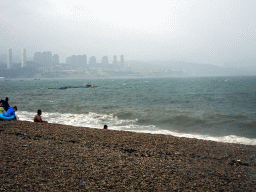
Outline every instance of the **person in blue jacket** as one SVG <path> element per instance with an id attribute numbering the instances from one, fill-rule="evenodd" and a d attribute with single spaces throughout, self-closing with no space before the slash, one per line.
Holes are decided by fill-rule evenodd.
<path id="1" fill-rule="evenodd" d="M 15 117 L 15 111 L 17 111 L 17 107 L 15 106 L 16 107 L 11 108 L 13 107 L 8 107 L 8 108 L 5 114 L 3 115 L 6 117 L 11 117 L 13 114 Z"/>
<path id="2" fill-rule="evenodd" d="M 9 106 L 6 112 L 4 113 L 3 114 L 4 117 L 9 117 L 14 116 L 17 121 L 17 118 L 15 114 L 15 111 L 17 111 L 17 107 L 15 105 L 13 108 Z"/>
<path id="3" fill-rule="evenodd" d="M 14 107 L 13 108 L 9 106 L 5 114 L 4 115 L 4 116 L 9 117 L 13 115 L 15 116 L 15 111 L 17 111 L 17 107 L 16 106 Z"/>

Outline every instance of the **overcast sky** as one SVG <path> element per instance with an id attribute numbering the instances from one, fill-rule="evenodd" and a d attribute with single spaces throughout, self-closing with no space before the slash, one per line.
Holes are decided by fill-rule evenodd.
<path id="1" fill-rule="evenodd" d="M 0 0 L 0 53 L 6 53 L 8 48 L 12 48 L 14 54 L 20 54 L 20 49 L 26 48 L 28 57 L 33 57 L 34 52 L 52 51 L 53 54 L 59 54 L 61 62 L 65 62 L 66 57 L 72 55 L 85 54 L 89 57 L 95 55 L 99 61 L 102 56 L 108 56 L 111 61 L 114 54 L 119 57 L 123 54 L 126 60 L 174 60 L 221 65 L 226 62 L 231 62 L 256 61 L 256 0 L 250 0 L 137 0 L 89 0 Z"/>

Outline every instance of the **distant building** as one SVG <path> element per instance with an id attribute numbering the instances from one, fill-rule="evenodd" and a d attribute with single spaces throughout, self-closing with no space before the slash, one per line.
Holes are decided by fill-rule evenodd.
<path id="1" fill-rule="evenodd" d="M 66 58 L 66 64 L 67 64 L 69 69 L 76 69 L 77 67 L 77 56 L 76 55 L 72 55 L 72 56 Z"/>
<path id="2" fill-rule="evenodd" d="M 71 68 L 76 69 L 77 67 L 77 56 L 76 55 L 72 55 L 71 58 Z"/>
<path id="3" fill-rule="evenodd" d="M 33 61 L 41 65 L 39 66 L 42 67 L 46 69 L 46 68 L 50 69 L 48 68 L 53 68 L 53 59 L 54 61 L 53 57 L 54 58 L 51 51 L 47 51 L 43 52 L 35 52 L 34 54 Z M 59 56 L 55 56 L 56 58 Z"/>
<path id="4" fill-rule="evenodd" d="M 22 49 L 21 52 L 21 66 L 22 68 L 26 67 L 26 49 Z"/>
<path id="5" fill-rule="evenodd" d="M 50 51 L 46 51 L 48 52 L 43 52 L 42 55 L 42 64 L 46 67 L 53 65 L 52 64 L 52 52 Z"/>
<path id="6" fill-rule="evenodd" d="M 59 64 L 59 55 L 58 54 L 54 54 L 52 57 L 52 60 L 53 64 Z"/>
<path id="7" fill-rule="evenodd" d="M 76 70 L 80 70 L 84 71 L 86 67 L 87 63 L 87 56 L 85 55 L 72 55 L 71 57 L 67 57 L 66 60 L 66 65 L 67 63 L 70 67 L 71 68 Z"/>
<path id="8" fill-rule="evenodd" d="M 67 57 L 66 59 L 66 63 L 67 65 L 71 65 L 71 57 Z"/>
<path id="9" fill-rule="evenodd" d="M 87 67 L 87 56 L 86 55 L 82 55 L 82 64 L 83 68 L 81 69 L 85 70 Z"/>
<path id="10" fill-rule="evenodd" d="M 102 59 L 102 64 L 109 64 L 109 61 L 107 56 L 103 56 Z"/>
<path id="11" fill-rule="evenodd" d="M 113 57 L 113 60 L 112 64 L 117 65 L 117 56 L 115 54 Z"/>
<path id="12" fill-rule="evenodd" d="M 7 69 L 11 69 L 12 63 L 12 50 L 13 49 L 9 48 L 7 50 Z"/>
<path id="13" fill-rule="evenodd" d="M 89 62 L 90 65 L 95 65 L 96 63 L 96 57 L 95 56 L 91 56 Z"/>
<path id="14" fill-rule="evenodd" d="M 77 69 L 81 70 L 83 67 L 83 60 L 82 55 L 77 55 L 76 60 L 76 65 L 77 63 L 76 68 Z"/>
<path id="15" fill-rule="evenodd" d="M 42 53 L 40 52 L 35 52 L 34 54 L 33 61 L 39 64 L 42 64 Z"/>
<path id="16" fill-rule="evenodd" d="M 124 57 L 124 55 L 121 55 L 120 58 L 120 64 L 123 65 L 125 64 Z"/>

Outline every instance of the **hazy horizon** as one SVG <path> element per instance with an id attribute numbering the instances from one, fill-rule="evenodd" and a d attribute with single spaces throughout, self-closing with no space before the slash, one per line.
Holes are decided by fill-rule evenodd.
<path id="1" fill-rule="evenodd" d="M 103 56 L 108 56 L 111 61 L 113 55 L 124 55 L 126 60 L 142 60 L 146 61 L 155 60 L 174 60 L 195 63 L 213 64 L 220 66 L 226 63 L 234 63 L 242 66 L 246 63 L 256 66 L 256 19 L 256 1 L 228 0 L 224 1 L 218 0 L 189 0 L 155 1 L 151 2 L 145 1 L 136 1 L 122 2 L 113 0 L 107 1 L 101 1 L 85 2 L 81 0 L 75 0 L 71 2 L 66 0 L 47 0 L 43 1 L 35 0 L 18 1 L 0 0 L 0 6 L 1 28 L 0 37 L 2 41 L 0 53 L 6 54 L 8 48 L 12 48 L 14 55 L 19 55 L 22 48 L 27 49 L 27 57 L 32 58 L 35 52 L 49 51 L 60 56 L 60 62 L 65 63 L 66 58 L 72 55 L 79 55 L 96 56 L 100 61 Z"/>

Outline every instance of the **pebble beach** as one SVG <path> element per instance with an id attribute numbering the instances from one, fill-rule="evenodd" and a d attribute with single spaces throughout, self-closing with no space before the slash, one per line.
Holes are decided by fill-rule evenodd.
<path id="1" fill-rule="evenodd" d="M 161 135 L 88 128 L 46 123 L 35 123 L 24 121 L 0 121 L 0 191 L 252 191 L 256 191 L 256 146 L 225 143 L 176 137 L 168 135 Z"/>

